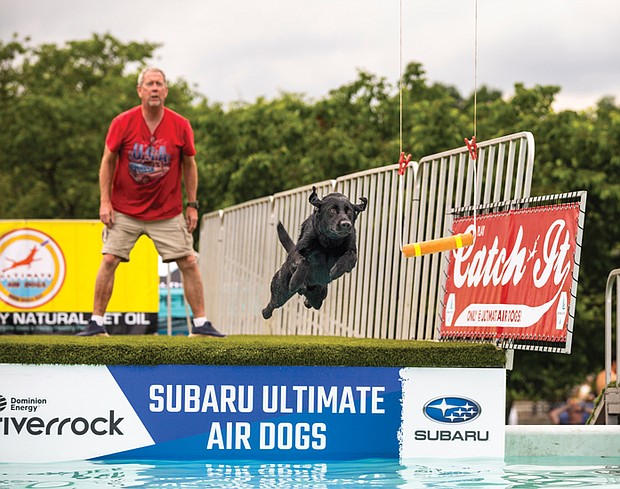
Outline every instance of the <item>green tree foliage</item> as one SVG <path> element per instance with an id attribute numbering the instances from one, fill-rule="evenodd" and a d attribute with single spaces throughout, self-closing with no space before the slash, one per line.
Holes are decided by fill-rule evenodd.
<path id="1" fill-rule="evenodd" d="M 520 351 L 516 356 L 517 365 L 528 364 L 527 368 L 518 367 L 511 375 L 511 386 L 516 392 L 525 393 L 530 397 L 542 394 L 548 398 L 565 396 L 572 386 L 603 367 L 604 323 L 604 298 L 606 279 L 611 270 L 618 267 L 620 224 L 618 220 L 620 200 L 620 170 L 618 166 L 620 152 L 620 109 L 611 99 L 603 98 L 595 108 L 579 113 L 571 111 L 551 112 L 530 123 L 536 139 L 536 159 L 532 194 L 539 195 L 574 190 L 588 190 L 585 228 L 581 262 L 572 354 L 568 356 L 560 355 L 545 355 Z"/>
<path id="2" fill-rule="evenodd" d="M 454 87 L 428 81 L 420 63 L 409 63 L 399 84 L 360 70 L 354 81 L 336 88 L 319 100 L 310 100 L 299 94 L 284 93 L 272 100 L 260 98 L 251 103 L 236 103 L 226 107 L 194 92 L 184 80 L 171 81 L 167 105 L 190 119 L 195 130 L 200 183 L 199 198 L 207 211 L 373 167 L 397 163 L 401 143 L 399 118 L 402 97 L 402 149 L 418 158 L 463 145 L 463 138 L 473 135 L 474 94 L 464 98 Z M 135 89 L 137 73 L 152 57 L 158 45 L 149 43 L 122 43 L 108 34 L 59 46 L 51 44 L 36 46 L 16 37 L 0 46 L 0 143 L 4 153 L 0 163 L 0 217 L 5 218 L 98 218 L 98 170 L 106 131 L 113 116 L 139 103 Z M 518 352 L 509 380 L 510 397 L 562 398 L 569 388 L 602 367 L 604 286 L 608 272 L 617 267 L 620 248 L 620 106 L 607 97 L 586 111 L 555 111 L 553 105 L 560 86 L 537 86 L 529 88 L 517 82 L 510 97 L 488 87 L 480 87 L 477 94 L 477 135 L 479 141 L 524 130 L 533 132 L 537 144 L 532 196 L 586 189 L 589 193 L 572 355 Z"/>

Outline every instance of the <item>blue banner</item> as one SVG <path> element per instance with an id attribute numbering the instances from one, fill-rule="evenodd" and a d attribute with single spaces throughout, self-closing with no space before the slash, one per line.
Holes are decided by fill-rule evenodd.
<path id="1" fill-rule="evenodd" d="M 365 457 L 398 457 L 399 447 L 397 435 L 401 420 L 401 385 L 397 368 L 295 367 L 224 367 L 202 366 L 163 366 L 159 367 L 109 367 L 110 371 L 129 400 L 155 444 L 120 454 L 122 458 L 169 459 L 172 453 L 176 459 L 272 459 L 283 460 L 342 459 L 359 457 L 362 450 Z"/>

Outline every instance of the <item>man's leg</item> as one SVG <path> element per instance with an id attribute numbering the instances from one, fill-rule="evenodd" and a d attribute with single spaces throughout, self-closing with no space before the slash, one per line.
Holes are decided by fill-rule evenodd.
<path id="1" fill-rule="evenodd" d="M 115 272 L 121 260 L 120 258 L 110 254 L 104 254 L 96 279 L 95 284 L 94 302 L 93 313 L 86 329 L 76 335 L 81 336 L 107 336 L 107 332 L 103 323 L 104 315 L 113 291 Z"/>
<path id="2" fill-rule="evenodd" d="M 104 254 L 96 279 L 94 300 L 93 315 L 99 316 L 103 316 L 105 313 L 113 291 L 115 272 L 122 259 L 110 254 Z"/>
<path id="3" fill-rule="evenodd" d="M 194 324 L 191 331 L 190 336 L 205 336 L 224 337 L 225 335 L 216 330 L 210 322 L 206 320 L 204 301 L 204 291 L 199 268 L 195 255 L 191 254 L 176 261 L 182 276 L 184 293 L 192 311 L 194 318 L 193 320 Z"/>
<path id="4" fill-rule="evenodd" d="M 197 261 L 195 255 L 191 255 L 180 259 L 176 262 L 182 275 L 184 293 L 195 318 L 205 317 L 204 297 L 203 286 L 201 277 Z"/>
<path id="5" fill-rule="evenodd" d="M 193 325 L 189 336 L 207 336 L 224 337 L 225 335 L 218 332 L 206 318 L 205 311 L 203 285 L 196 255 L 193 248 L 193 238 L 188 229 L 185 217 L 181 214 L 173 218 L 161 221 L 149 222 L 147 228 L 147 234 L 153 241 L 157 250 L 164 262 L 176 261 L 182 276 L 184 293 L 193 314 Z"/>

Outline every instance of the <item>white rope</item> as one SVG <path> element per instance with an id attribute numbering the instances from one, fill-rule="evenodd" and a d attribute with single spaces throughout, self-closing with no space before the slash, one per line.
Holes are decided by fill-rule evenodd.
<path id="1" fill-rule="evenodd" d="M 478 60 L 478 0 L 475 0 L 475 17 L 474 50 L 474 103 L 473 136 L 476 137 L 477 133 L 477 82 Z"/>
<path id="2" fill-rule="evenodd" d="M 399 179 L 398 196 L 398 225 L 400 250 L 402 253 L 403 247 L 403 230 L 402 228 L 404 224 L 402 221 L 403 213 L 403 204 L 402 200 L 403 188 L 403 183 L 404 175 L 399 174 L 398 179 Z"/>
<path id="3" fill-rule="evenodd" d="M 403 152 L 403 65 L 403 0 L 400 0 L 399 21 L 399 154 Z"/>
<path id="4" fill-rule="evenodd" d="M 398 83 L 399 91 L 399 155 L 401 155 L 403 151 L 403 74 L 402 69 L 403 49 L 403 0 L 400 0 L 399 5 L 399 85 Z M 400 169 L 399 167 L 398 180 L 399 178 L 398 195 L 398 225 L 400 249 L 402 253 L 403 247 L 403 202 L 403 185 L 404 175 L 400 175 Z"/>
<path id="5" fill-rule="evenodd" d="M 473 120 L 473 137 L 477 145 L 477 82 L 478 60 L 478 0 L 475 0 L 475 5 L 474 14 L 475 18 L 474 27 L 474 95 Z M 477 177 L 477 167 L 478 161 L 477 157 L 478 153 L 476 147 L 476 158 L 473 162 L 473 176 L 474 180 L 473 185 L 473 189 L 474 193 L 473 198 L 473 209 L 474 241 L 477 234 L 477 196 L 478 192 Z"/>
<path id="6" fill-rule="evenodd" d="M 399 80 L 398 84 L 399 90 L 399 155 L 403 155 L 403 0 L 400 0 L 399 5 Z M 401 253 L 403 249 L 403 207 L 404 181 L 406 173 L 406 168 L 402 175 L 399 168 L 398 203 L 398 232 Z M 414 177 L 417 172 L 414 169 Z"/>

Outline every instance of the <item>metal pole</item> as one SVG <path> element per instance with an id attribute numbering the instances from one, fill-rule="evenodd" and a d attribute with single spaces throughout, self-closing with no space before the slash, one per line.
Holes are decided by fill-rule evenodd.
<path id="1" fill-rule="evenodd" d="M 617 275 L 616 278 L 616 353 L 615 357 L 617 362 L 618 357 L 620 353 L 620 275 Z M 616 372 L 616 380 L 615 384 L 618 388 L 618 372 Z M 609 375 L 611 375 L 611 363 L 610 365 Z"/>
<path id="2" fill-rule="evenodd" d="M 167 263 L 167 335 L 170 336 L 172 335 L 172 327 L 171 306 L 171 280 L 170 263 Z"/>

